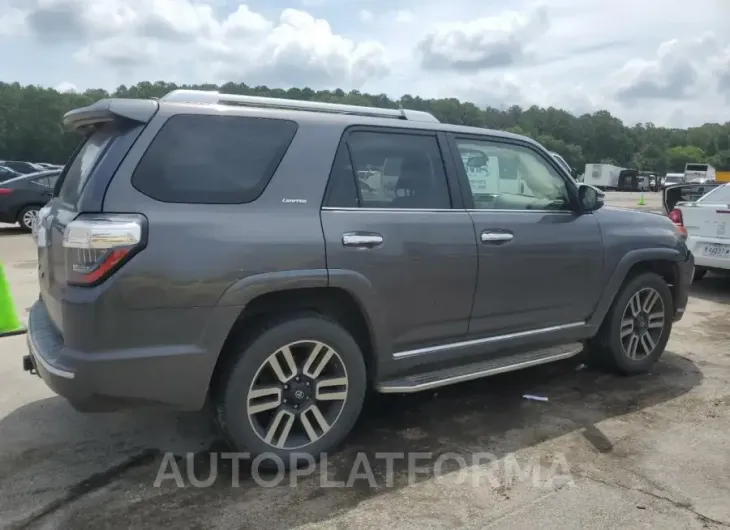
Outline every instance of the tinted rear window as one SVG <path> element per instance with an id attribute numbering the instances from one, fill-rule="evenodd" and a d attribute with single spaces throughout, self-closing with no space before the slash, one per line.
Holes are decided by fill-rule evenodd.
<path id="1" fill-rule="evenodd" d="M 686 171 L 705 171 L 709 170 L 707 165 L 697 164 L 688 164 L 686 167 Z"/>
<path id="2" fill-rule="evenodd" d="M 76 204 L 80 197 L 84 187 L 92 170 L 111 141 L 116 136 L 116 132 L 111 129 L 101 129 L 90 135 L 84 142 L 71 161 L 62 177 L 60 189 L 57 196 L 63 201 L 69 204 Z"/>
<path id="3" fill-rule="evenodd" d="M 132 185 L 141 192 L 161 202 L 212 204 L 237 204 L 250 202 L 258 198 L 272 177 L 288 148 L 297 130 L 296 122 L 274 119 L 228 116 L 191 115 L 178 115 L 169 119 L 154 139 L 132 176 Z"/>

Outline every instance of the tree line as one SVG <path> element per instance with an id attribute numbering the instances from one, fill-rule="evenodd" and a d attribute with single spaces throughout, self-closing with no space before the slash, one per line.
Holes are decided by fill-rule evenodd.
<path id="1" fill-rule="evenodd" d="M 65 163 L 79 140 L 78 136 L 62 131 L 60 119 L 65 112 L 107 97 L 138 98 L 161 97 L 175 88 L 214 90 L 229 93 L 394 108 L 400 107 L 430 112 L 443 122 L 509 131 L 532 137 L 550 150 L 560 153 L 580 173 L 586 163 L 607 163 L 663 174 L 667 172 L 683 172 L 686 162 L 709 163 L 719 170 L 730 170 L 730 122 L 682 129 L 658 127 L 651 123 L 642 123 L 629 127 L 605 110 L 578 116 L 557 108 L 523 107 L 514 105 L 504 110 L 489 107 L 485 108 L 453 98 L 427 99 L 406 94 L 396 101 L 384 94 L 367 94 L 357 91 L 329 90 L 317 91 L 307 88 L 276 89 L 263 86 L 252 87 L 242 83 L 227 83 L 223 85 L 180 85 L 160 81 L 139 83 L 133 86 L 119 86 L 112 94 L 102 89 L 90 89 L 82 93 L 68 92 L 61 93 L 53 89 L 0 82 L 0 159 Z"/>

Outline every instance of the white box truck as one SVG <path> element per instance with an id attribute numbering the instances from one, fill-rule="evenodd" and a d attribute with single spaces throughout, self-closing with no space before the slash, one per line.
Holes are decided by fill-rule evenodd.
<path id="1" fill-rule="evenodd" d="M 583 182 L 603 190 L 615 190 L 619 188 L 619 174 L 623 168 L 609 164 L 586 164 Z"/>
<path id="2" fill-rule="evenodd" d="M 714 181 L 716 177 L 716 171 L 714 167 L 708 164 L 688 163 L 686 165 L 684 174 L 686 183 L 704 183 L 708 181 Z"/>

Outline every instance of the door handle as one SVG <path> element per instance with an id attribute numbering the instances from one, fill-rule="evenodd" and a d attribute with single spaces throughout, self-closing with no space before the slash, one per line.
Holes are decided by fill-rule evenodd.
<path id="1" fill-rule="evenodd" d="M 342 239 L 342 243 L 344 246 L 365 248 L 372 248 L 383 243 L 383 238 L 380 234 L 372 233 L 363 233 L 353 232 L 343 234 Z"/>
<path id="2" fill-rule="evenodd" d="M 510 241 L 514 238 L 513 234 L 506 232 L 494 232 L 486 231 L 481 233 L 481 241 L 485 243 L 501 242 L 505 242 Z"/>

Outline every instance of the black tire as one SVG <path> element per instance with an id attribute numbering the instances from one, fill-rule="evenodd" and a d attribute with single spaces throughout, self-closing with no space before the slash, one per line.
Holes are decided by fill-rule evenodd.
<path id="1" fill-rule="evenodd" d="M 625 375 L 647 373 L 663 353 L 670 336 L 673 319 L 673 301 L 670 289 L 665 280 L 656 273 L 647 272 L 638 274 L 628 279 L 614 301 L 597 335 L 590 343 L 590 358 L 593 364 L 617 373 Z M 657 292 L 663 304 L 664 324 L 652 350 L 650 354 L 640 359 L 631 359 L 626 352 L 621 336 L 622 324 L 629 302 L 636 293 L 647 289 L 652 289 Z"/>
<path id="2" fill-rule="evenodd" d="M 222 380 L 215 404 L 217 423 L 223 434 L 235 451 L 250 453 L 251 459 L 260 458 L 256 464 L 259 468 L 288 468 L 305 463 L 300 458 L 312 458 L 319 460 L 320 455 L 335 450 L 353 428 L 361 411 L 367 390 L 367 376 L 363 355 L 357 343 L 347 331 L 337 323 L 320 315 L 307 314 L 292 317 L 283 321 L 269 322 L 256 336 L 232 345 L 234 358 Z M 274 447 L 263 439 L 254 426 L 255 420 L 249 418 L 249 392 L 259 371 L 273 353 L 285 346 L 298 341 L 319 341 L 332 347 L 337 353 L 344 366 L 347 382 L 347 396 L 337 417 L 326 432 L 319 439 L 304 447 L 292 449 Z M 280 404 L 277 410 L 286 406 Z"/>
<path id="3" fill-rule="evenodd" d="M 23 208 L 19 213 L 17 219 L 18 224 L 20 225 L 21 229 L 27 232 L 32 232 L 32 226 L 28 226 L 27 221 L 27 215 L 32 212 L 35 212 L 35 217 L 37 217 L 37 214 L 40 209 L 39 206 L 32 205 Z"/>
<path id="4" fill-rule="evenodd" d="M 708 272 L 706 268 L 700 267 L 695 267 L 693 277 L 693 281 L 697 281 L 702 279 L 707 273 Z"/>

